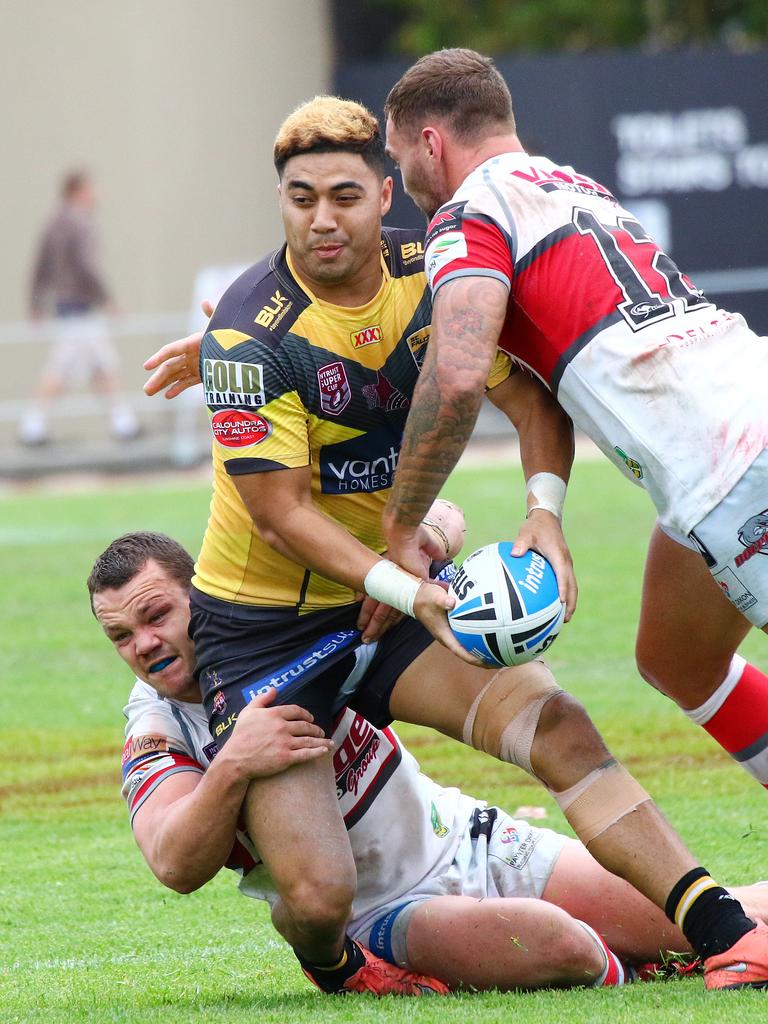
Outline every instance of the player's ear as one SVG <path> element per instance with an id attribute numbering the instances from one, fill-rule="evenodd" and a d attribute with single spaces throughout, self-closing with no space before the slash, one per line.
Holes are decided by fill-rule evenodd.
<path id="1" fill-rule="evenodd" d="M 393 183 L 393 179 L 391 176 L 387 176 L 382 180 L 381 193 L 381 214 L 383 218 L 389 211 L 392 203 Z"/>
<path id="2" fill-rule="evenodd" d="M 421 137 L 427 156 L 437 162 L 441 159 L 443 151 L 443 138 L 438 129 L 432 126 L 427 126 L 422 129 Z"/>

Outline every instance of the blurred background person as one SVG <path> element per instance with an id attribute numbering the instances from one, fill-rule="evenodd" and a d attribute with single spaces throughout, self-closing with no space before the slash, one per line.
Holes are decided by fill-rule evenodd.
<path id="1" fill-rule="evenodd" d="M 109 403 L 111 434 L 120 441 L 135 438 L 141 430 L 134 410 L 119 398 L 117 391 L 117 354 L 110 340 L 107 314 L 116 311 L 102 272 L 99 232 L 95 216 L 96 194 L 92 178 L 83 169 L 67 173 L 62 182 L 60 203 L 44 227 L 34 260 L 29 299 L 30 315 L 34 321 L 52 315 L 52 347 L 42 372 L 31 407 L 22 416 L 19 426 L 19 440 L 26 445 L 44 444 L 50 439 L 48 422 L 53 401 L 74 381 L 87 379 L 93 390 Z"/>

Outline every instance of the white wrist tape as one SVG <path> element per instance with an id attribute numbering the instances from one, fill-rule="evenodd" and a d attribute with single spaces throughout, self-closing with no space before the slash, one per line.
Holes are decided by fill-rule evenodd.
<path id="1" fill-rule="evenodd" d="M 549 511 L 561 521 L 566 491 L 566 484 L 561 478 L 554 474 L 546 472 L 534 474 L 527 482 L 528 514 L 535 509 L 543 509 Z"/>
<path id="2" fill-rule="evenodd" d="M 364 582 L 365 593 L 381 602 L 389 605 L 412 617 L 416 594 L 423 581 L 411 575 L 392 562 L 386 559 L 382 559 L 375 564 L 366 575 Z"/>

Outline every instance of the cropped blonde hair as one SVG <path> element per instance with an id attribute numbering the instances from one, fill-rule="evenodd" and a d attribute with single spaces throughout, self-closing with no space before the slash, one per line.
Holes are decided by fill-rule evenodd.
<path id="1" fill-rule="evenodd" d="M 280 176 L 289 158 L 297 155 L 312 152 L 346 151 L 360 154 L 367 164 L 382 177 L 386 170 L 384 146 L 377 119 L 369 110 L 359 103 L 333 96 L 318 96 L 301 105 L 288 116 L 282 124 L 275 140 L 273 153 L 275 166 Z"/>

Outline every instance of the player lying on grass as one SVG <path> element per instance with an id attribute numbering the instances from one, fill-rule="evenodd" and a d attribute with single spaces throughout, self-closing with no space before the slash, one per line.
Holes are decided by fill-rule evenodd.
<path id="1" fill-rule="evenodd" d="M 119 654 L 137 677 L 125 713 L 128 720 L 123 761 L 123 793 L 129 805 L 134 836 L 152 870 L 166 886 L 185 893 L 204 885 L 225 864 L 242 873 L 241 891 L 274 902 L 276 890 L 238 818 L 248 782 L 332 753 L 337 795 L 357 868 L 357 890 L 347 931 L 352 938 L 402 969 L 399 992 L 418 994 L 422 975 L 439 978 L 453 988 L 531 988 L 548 985 L 618 984 L 632 976 L 623 966 L 657 959 L 661 951 L 690 949 L 683 935 L 636 890 L 599 866 L 581 843 L 513 819 L 502 811 L 428 780 L 390 728 L 376 729 L 357 713 L 343 708 L 334 719 L 331 743 L 298 705 L 267 707 L 271 696 L 262 694 L 239 714 L 229 743 L 219 752 L 211 739 L 193 672 L 194 654 L 188 631 L 192 559 L 180 545 L 164 535 L 137 532 L 118 539 L 98 558 L 88 581 L 93 611 Z M 768 916 L 768 888 L 750 887 L 733 891 L 759 920 Z M 462 533 L 455 511 L 442 521 L 455 546 Z"/>
<path id="2" fill-rule="evenodd" d="M 760 783 L 768 789 L 768 675 L 735 653 L 752 625 L 768 632 L 768 411 L 764 383 L 768 370 L 768 340 L 752 331 L 739 314 L 717 309 L 605 187 L 571 168 L 525 152 L 518 137 L 509 89 L 490 58 L 464 48 L 422 56 L 393 87 L 386 102 L 388 151 L 401 168 L 404 187 L 431 222 L 424 246 L 435 310 L 429 351 L 410 412 L 385 530 L 391 559 L 412 571 L 421 563 L 416 538 L 420 519 L 468 442 L 482 398 L 487 370 L 501 349 L 544 381 L 576 424 L 630 480 L 646 489 L 659 514 L 646 564 L 637 648 L 637 665 L 644 678 L 670 697 Z M 561 509 L 566 484 L 551 479 L 549 501 Z"/>

